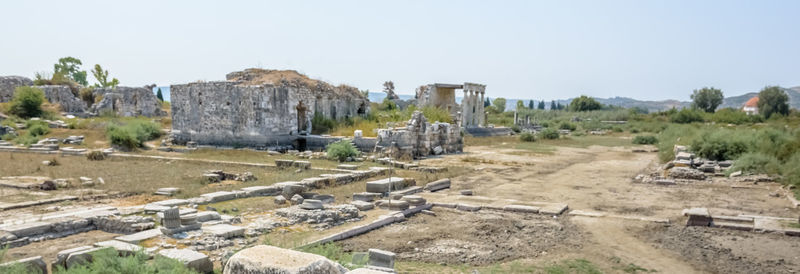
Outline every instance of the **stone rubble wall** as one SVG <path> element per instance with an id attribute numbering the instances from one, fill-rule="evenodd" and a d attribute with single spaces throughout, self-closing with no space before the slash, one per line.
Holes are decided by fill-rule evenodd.
<path id="1" fill-rule="evenodd" d="M 121 86 L 113 89 L 109 88 L 97 88 L 92 91 L 96 99 L 99 96 L 103 97 L 100 101 L 92 105 L 88 112 L 96 114 L 100 114 L 105 111 L 112 111 L 118 115 L 126 117 L 144 116 L 149 117 L 163 116 L 167 114 L 161 108 L 161 103 L 152 91 L 152 87 L 148 86 L 144 87 L 125 87 Z"/>
<path id="2" fill-rule="evenodd" d="M 214 82 L 200 82 L 171 86 L 171 95 L 173 136 L 177 144 L 193 141 L 203 145 L 251 146 L 260 147 L 290 144 L 297 139 L 301 131 L 308 131 L 313 128 L 311 121 L 316 113 L 327 118 L 339 120 L 365 114 L 369 111 L 369 100 L 357 92 L 344 91 L 329 87 L 320 89 L 286 83 L 278 85 L 267 84 L 257 85 L 248 85 L 231 81 L 218 81 Z"/>
<path id="3" fill-rule="evenodd" d="M 406 128 L 400 129 L 379 129 L 375 151 L 396 159 L 405 159 L 423 157 L 434 154 L 451 153 L 463 152 L 463 139 L 460 130 L 457 126 L 447 123 L 438 123 L 429 124 L 421 112 L 416 111 L 413 115 Z"/>
<path id="4" fill-rule="evenodd" d="M 9 102 L 13 97 L 14 92 L 17 87 L 24 86 L 32 86 L 34 82 L 30 79 L 25 77 L 17 76 L 0 76 L 0 103 Z"/>
<path id="5" fill-rule="evenodd" d="M 47 85 L 43 86 L 34 86 L 42 90 L 49 103 L 58 104 L 61 106 L 61 111 L 69 113 L 84 113 L 87 109 L 87 104 L 74 95 L 69 86 L 63 85 Z"/>

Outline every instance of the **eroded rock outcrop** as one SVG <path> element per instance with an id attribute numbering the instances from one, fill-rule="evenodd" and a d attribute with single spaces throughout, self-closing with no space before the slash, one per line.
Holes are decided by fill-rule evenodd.
<path id="1" fill-rule="evenodd" d="M 10 101 L 13 97 L 14 92 L 17 87 L 24 86 L 32 86 L 34 82 L 30 79 L 25 77 L 19 76 L 0 76 L 0 103 Z"/>

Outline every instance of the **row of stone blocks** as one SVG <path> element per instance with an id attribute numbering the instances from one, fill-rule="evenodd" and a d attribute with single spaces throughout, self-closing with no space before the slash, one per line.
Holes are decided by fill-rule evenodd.
<path id="1" fill-rule="evenodd" d="M 707 226 L 746 231 L 752 231 L 782 233 L 791 236 L 800 236 L 800 229 L 791 227 L 787 224 L 798 224 L 798 219 L 750 215 L 729 216 L 715 215 L 711 215 L 707 208 L 691 208 L 683 211 L 683 216 L 688 216 L 686 226 Z"/>
<path id="2" fill-rule="evenodd" d="M 281 159 L 276 159 L 275 162 L 276 166 L 280 168 L 289 168 L 291 167 L 303 169 L 310 169 L 312 164 L 308 161 L 291 160 Z"/>

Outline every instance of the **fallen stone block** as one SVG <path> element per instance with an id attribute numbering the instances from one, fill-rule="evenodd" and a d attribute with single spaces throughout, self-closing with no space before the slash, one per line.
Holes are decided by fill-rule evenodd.
<path id="1" fill-rule="evenodd" d="M 119 236 L 115 238 L 116 240 L 132 244 L 137 244 L 142 241 L 157 237 L 163 235 L 159 229 L 151 229 L 147 230 L 128 235 Z"/>
<path id="2" fill-rule="evenodd" d="M 363 211 L 367 211 L 373 209 L 374 209 L 374 204 L 369 202 L 356 200 L 357 201 L 352 201 L 350 204 L 355 206 L 358 210 Z"/>
<path id="3" fill-rule="evenodd" d="M 333 195 L 327 194 L 316 194 L 318 195 L 314 195 L 310 198 L 312 199 L 321 201 L 324 204 L 331 204 L 335 202 L 335 198 Z"/>
<path id="4" fill-rule="evenodd" d="M 201 273 L 209 273 L 213 272 L 213 264 L 207 255 L 199 252 L 187 249 L 166 249 L 159 251 L 158 255 L 168 258 L 176 260 L 181 262 L 187 267 L 195 270 Z"/>
<path id="5" fill-rule="evenodd" d="M 168 200 L 160 201 L 152 203 L 153 204 L 169 207 L 173 207 L 178 206 L 185 205 L 189 204 L 189 201 L 184 199 L 170 199 Z"/>
<path id="6" fill-rule="evenodd" d="M 198 223 L 199 222 L 205 222 L 217 220 L 221 220 L 221 216 L 218 212 L 212 211 L 204 211 L 196 213 Z"/>
<path id="7" fill-rule="evenodd" d="M 408 196 L 404 196 L 400 199 L 403 201 L 407 201 L 410 206 L 416 206 L 421 205 L 426 203 L 426 201 L 423 197 L 414 195 L 406 195 Z"/>
<path id="8" fill-rule="evenodd" d="M 287 200 L 282 196 L 276 196 L 274 199 L 274 203 L 278 205 L 281 205 L 286 204 Z"/>
<path id="9" fill-rule="evenodd" d="M 410 205 L 409 204 L 408 202 L 399 200 L 381 200 L 376 203 L 378 207 L 390 210 L 395 210 L 399 211 L 408 209 Z"/>
<path id="10" fill-rule="evenodd" d="M 206 233 L 211 234 L 218 237 L 228 238 L 239 237 L 244 237 L 245 227 L 239 227 L 226 224 L 219 224 L 217 225 L 203 227 L 202 230 Z"/>
<path id="11" fill-rule="evenodd" d="M 295 194 L 295 195 L 291 197 L 290 201 L 291 205 L 297 205 L 301 204 L 304 200 L 304 198 L 299 194 Z"/>
<path id="12" fill-rule="evenodd" d="M 461 190 L 460 193 L 462 195 L 468 196 L 472 196 L 473 195 L 473 191 L 471 190 Z"/>
<path id="13" fill-rule="evenodd" d="M 238 274 L 243 273 L 254 274 L 261 273 L 265 274 L 272 273 L 320 273 L 339 274 L 346 273 L 348 270 L 340 265 L 324 257 L 319 255 L 271 246 L 263 245 L 260 245 L 249 248 L 243 249 L 232 256 L 225 265 L 223 274 Z"/>
<path id="14" fill-rule="evenodd" d="M 280 168 L 285 168 L 292 167 L 294 162 L 293 160 L 276 159 L 275 162 L 276 166 Z"/>
<path id="15" fill-rule="evenodd" d="M 311 167 L 311 163 L 307 161 L 294 161 L 293 163 L 293 167 L 294 167 L 302 169 L 310 169 Z"/>
<path id="16" fill-rule="evenodd" d="M 505 211 L 513 212 L 528 213 L 538 213 L 540 209 L 541 208 L 533 206 L 517 205 L 507 205 L 503 207 L 504 212 Z"/>
<path id="17" fill-rule="evenodd" d="M 366 183 L 366 192 L 379 193 L 387 193 L 396 190 L 404 189 L 406 187 L 414 184 L 410 184 L 408 179 L 404 178 L 396 177 L 392 177 L 388 178 L 375 181 L 371 181 Z"/>
<path id="18" fill-rule="evenodd" d="M 311 210 L 323 209 L 324 207 L 321 201 L 312 199 L 304 199 L 302 204 L 299 205 L 300 209 Z"/>
<path id="19" fill-rule="evenodd" d="M 478 211 L 482 208 L 481 207 L 480 205 L 476 205 L 464 204 L 460 203 L 456 205 L 456 209 L 463 211 L 467 211 L 472 212 Z"/>
<path id="20" fill-rule="evenodd" d="M 653 181 L 653 182 L 658 185 L 676 185 L 676 184 L 675 180 L 667 179 L 657 179 Z"/>
<path id="21" fill-rule="evenodd" d="M 25 223 L 21 224 L 8 226 L 1 229 L 14 235 L 19 238 L 37 235 L 43 234 L 52 231 L 52 223 L 40 221 Z"/>
<path id="22" fill-rule="evenodd" d="M 394 269 L 394 266 L 396 254 L 395 253 L 378 249 L 369 249 L 369 265 L 383 268 Z"/>
<path id="23" fill-rule="evenodd" d="M 176 194 L 180 193 L 180 188 L 169 187 L 167 188 L 160 188 L 153 194 L 157 195 L 172 196 Z"/>
<path id="24" fill-rule="evenodd" d="M 69 254 L 65 260 L 65 265 L 67 269 L 71 268 L 77 265 L 88 263 L 92 262 L 92 257 L 93 253 L 97 252 L 104 249 L 108 249 L 105 247 L 97 247 L 88 249 L 74 252 Z"/>
<path id="25" fill-rule="evenodd" d="M 425 185 L 424 190 L 428 191 L 433 192 L 444 189 L 450 188 L 451 184 L 451 183 L 450 179 L 441 179 L 436 181 L 429 183 Z"/>
<path id="26" fill-rule="evenodd" d="M 251 187 L 245 187 L 240 190 L 244 191 L 247 197 L 266 196 L 273 196 L 277 195 L 281 193 L 283 188 L 276 186 L 255 186 Z"/>
<path id="27" fill-rule="evenodd" d="M 39 273 L 44 274 L 48 273 L 47 270 L 47 265 L 42 258 L 42 256 L 37 256 L 35 257 L 26 258 L 6 263 L 0 264 L 0 271 L 1 273 L 4 267 L 8 267 L 14 265 L 23 265 L 28 272 L 29 273 Z"/>
<path id="28" fill-rule="evenodd" d="M 413 186 L 401 190 L 395 191 L 390 193 L 390 196 L 398 195 L 401 196 L 410 195 L 422 192 L 423 190 L 423 188 L 419 186 Z"/>
<path id="29" fill-rule="evenodd" d="M 457 204 L 451 203 L 433 202 L 432 205 L 438 207 L 449 208 L 453 208 L 453 209 L 457 207 Z"/>
<path id="30" fill-rule="evenodd" d="M 200 197 L 208 199 L 210 203 L 213 203 L 225 201 L 232 200 L 236 198 L 236 193 L 232 192 L 224 191 L 220 191 L 218 192 L 208 193 L 200 195 Z"/>
<path id="31" fill-rule="evenodd" d="M 120 256 L 127 256 L 132 255 L 137 252 L 142 250 L 143 248 L 140 246 L 133 244 L 116 240 L 111 240 L 105 241 L 95 243 L 94 246 L 99 247 L 108 247 L 113 248 L 118 251 Z"/>
<path id="32" fill-rule="evenodd" d="M 354 193 L 353 196 L 353 200 L 369 202 L 371 202 L 381 197 L 380 193 L 363 192 L 361 193 Z"/>
<path id="33" fill-rule="evenodd" d="M 281 183 L 284 185 L 281 185 L 282 189 L 282 194 L 285 198 L 290 199 L 295 195 L 300 194 L 306 191 L 308 187 L 301 185 L 297 182 L 288 182 L 284 183 Z"/>
<path id="34" fill-rule="evenodd" d="M 51 264 L 51 269 L 56 269 L 57 267 L 66 268 L 66 264 L 65 263 L 68 256 L 73 253 L 81 251 L 89 250 L 94 248 L 96 247 L 88 246 L 82 246 L 78 247 L 65 250 L 58 252 L 56 256 L 56 260 Z"/>
<path id="35" fill-rule="evenodd" d="M 161 212 L 165 211 L 170 209 L 172 207 L 160 205 L 152 203 L 145 205 L 143 209 L 145 213 L 150 214 Z"/>
<path id="36" fill-rule="evenodd" d="M 341 164 L 337 166 L 337 169 L 351 170 L 355 170 L 359 167 L 357 165 Z"/>

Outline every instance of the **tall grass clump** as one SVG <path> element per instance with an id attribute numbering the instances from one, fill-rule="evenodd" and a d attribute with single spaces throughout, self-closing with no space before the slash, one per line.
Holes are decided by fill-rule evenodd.
<path id="1" fill-rule="evenodd" d="M 525 133 L 520 134 L 520 141 L 527 142 L 535 142 L 535 135 L 531 133 L 527 132 L 523 132 Z"/>
<path id="2" fill-rule="evenodd" d="M 670 116 L 670 121 L 674 123 L 686 124 L 690 123 L 699 122 L 704 122 L 702 111 L 694 109 L 687 109 L 685 108 L 675 113 Z"/>
<path id="3" fill-rule="evenodd" d="M 346 160 L 351 157 L 357 157 L 360 153 L 354 145 L 347 139 L 344 139 L 337 142 L 332 143 L 328 145 L 326 150 L 327 152 L 327 157 L 338 160 L 338 161 L 342 162 Z"/>
<path id="4" fill-rule="evenodd" d="M 694 137 L 698 130 L 695 126 L 689 125 L 680 125 L 672 124 L 667 127 L 658 135 L 657 139 L 659 140 L 658 147 L 658 157 L 661 162 L 667 162 L 673 160 L 675 155 L 674 154 L 673 149 L 675 145 L 688 145 Z"/>
<path id="5" fill-rule="evenodd" d="M 726 172 L 729 174 L 737 171 L 741 171 L 745 174 L 779 174 L 781 171 L 781 164 L 775 156 L 757 152 L 749 152 L 751 153 L 746 153 L 737 158 L 732 167 Z"/>
<path id="6" fill-rule="evenodd" d="M 696 153 L 700 157 L 712 160 L 722 161 L 735 159 L 750 149 L 753 145 L 753 141 L 752 134 L 741 132 L 737 133 L 732 130 L 722 129 L 706 129 L 701 133 L 699 138 L 694 139 L 691 143 L 690 150 Z"/>
<path id="7" fill-rule="evenodd" d="M 63 274 L 77 274 L 126 273 L 149 274 L 159 274 L 163 273 L 178 274 L 194 274 L 198 272 L 185 266 L 179 261 L 157 255 L 153 261 L 148 261 L 149 256 L 143 252 L 137 252 L 130 256 L 120 257 L 117 251 L 111 248 L 107 248 L 92 253 L 92 258 L 91 262 L 76 265 L 68 269 L 64 269 L 60 266 L 53 270 L 54 273 Z"/>
<path id="8" fill-rule="evenodd" d="M 550 128 L 545 128 L 538 134 L 544 139 L 558 139 L 560 136 L 557 130 Z"/>
<path id="9" fill-rule="evenodd" d="M 117 123 L 110 123 L 106 129 L 106 134 L 110 142 L 114 145 L 126 150 L 131 150 L 142 147 L 144 146 L 144 142 L 158 138 L 162 134 L 161 130 L 157 124 L 151 121 L 136 119 L 127 122 L 123 124 Z"/>
<path id="10" fill-rule="evenodd" d="M 656 144 L 658 143 L 658 139 L 654 136 L 650 135 L 638 135 L 633 138 L 632 143 L 635 144 Z"/>
<path id="11" fill-rule="evenodd" d="M 299 251 L 320 255 L 338 263 L 344 266 L 352 265 L 352 267 L 357 268 L 364 266 L 367 262 L 366 261 L 360 262 L 353 262 L 353 257 L 351 253 L 345 252 L 343 248 L 339 245 L 334 243 L 327 243 L 325 244 L 315 245 L 299 248 Z"/>

